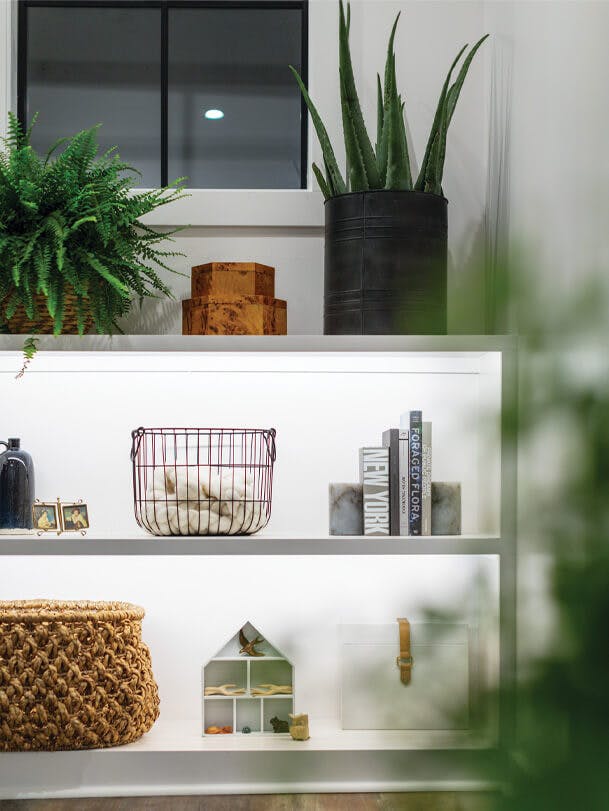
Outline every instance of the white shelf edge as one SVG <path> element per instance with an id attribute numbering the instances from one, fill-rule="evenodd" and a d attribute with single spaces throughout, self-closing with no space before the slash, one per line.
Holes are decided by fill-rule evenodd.
<path id="1" fill-rule="evenodd" d="M 134 743 L 105 750 L 94 750 L 101 755 L 111 752 L 131 753 L 192 752 L 242 752 L 289 751 L 295 753 L 317 751 L 380 751 L 403 750 L 466 749 L 492 748 L 493 743 L 489 737 L 466 730 L 342 730 L 337 720 L 310 718 L 310 739 L 306 741 L 293 741 L 289 735 L 270 733 L 262 733 L 246 735 L 238 733 L 219 735 L 203 735 L 199 721 L 189 721 L 157 722 L 150 732 Z"/>
<path id="2" fill-rule="evenodd" d="M 259 657 L 231 656 L 221 657 L 223 656 L 217 656 L 210 659 L 209 663 L 218 661 L 225 662 L 229 661 L 236 662 L 268 661 L 284 661 L 290 663 L 284 657 L 272 656 L 263 655 L 265 656 Z"/>
<path id="3" fill-rule="evenodd" d="M 423 538 L 412 538 L 405 536 L 380 537 L 376 536 L 275 536 L 271 535 L 208 537 L 178 536 L 165 538 L 125 533 L 115 537 L 10 535 L 0 535 L 0 555 L 30 555 L 53 556 L 62 555 L 109 556 L 222 555 L 389 555 L 500 555 L 504 545 L 499 535 L 427 536 Z"/>
<path id="4" fill-rule="evenodd" d="M 238 695 L 230 696 L 216 695 L 203 697 L 205 701 L 230 700 L 258 700 L 264 698 L 264 700 L 284 699 L 291 700 L 294 698 L 293 694 L 283 694 L 267 696 L 263 696 L 248 694 L 243 695 Z"/>
<path id="5" fill-rule="evenodd" d="M 509 336 L 421 335 L 352 335 L 221 336 L 145 335 L 115 335 L 55 336 L 44 335 L 39 337 L 39 351 L 51 352 L 245 352 L 249 351 L 264 352 L 272 351 L 295 352 L 358 352 L 367 351 L 400 352 L 404 351 L 423 352 L 475 352 L 502 351 L 514 346 L 514 338 Z M 24 335 L 0 335 L 0 352 L 22 352 Z"/>

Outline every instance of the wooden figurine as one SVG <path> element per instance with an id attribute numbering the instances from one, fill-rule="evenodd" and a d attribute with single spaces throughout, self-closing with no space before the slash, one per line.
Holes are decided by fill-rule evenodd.
<path id="1" fill-rule="evenodd" d="M 287 733 L 289 730 L 289 726 L 288 722 L 280 719 L 276 716 L 270 719 L 270 724 L 272 727 L 274 733 Z"/>
<path id="2" fill-rule="evenodd" d="M 292 685 L 260 684 L 251 690 L 251 696 L 271 696 L 280 694 L 287 695 L 292 695 Z"/>
<path id="3" fill-rule="evenodd" d="M 293 739 L 303 741 L 308 740 L 310 736 L 309 733 L 308 714 L 296 714 L 298 715 L 289 714 L 289 733 Z"/>
<path id="4" fill-rule="evenodd" d="M 246 692 L 244 688 L 232 689 L 237 687 L 235 684 L 226 684 L 218 686 L 210 686 L 205 688 L 204 693 L 205 696 L 211 696 L 215 695 L 230 696 L 242 695 Z"/>
<path id="5" fill-rule="evenodd" d="M 239 642 L 241 646 L 239 653 L 242 655 L 260 657 L 266 655 L 263 653 L 258 651 L 255 646 L 260 644 L 265 641 L 262 637 L 256 636 L 252 641 L 248 641 L 242 628 L 239 632 Z"/>

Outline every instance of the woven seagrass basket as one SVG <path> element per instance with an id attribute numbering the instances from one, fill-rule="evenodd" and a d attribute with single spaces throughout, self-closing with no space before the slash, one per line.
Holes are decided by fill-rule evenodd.
<path id="1" fill-rule="evenodd" d="M 141 638 L 141 621 L 145 612 L 139 606 L 118 602 L 66 602 L 40 601 L 0 602 L 0 751 L 34 751 L 73 750 L 115 746 L 135 741 L 151 728 L 159 714 L 159 697 L 152 671 L 149 651 Z"/>
<path id="2" fill-rule="evenodd" d="M 14 315 L 6 321 L 6 328 L 10 334 L 53 334 L 54 328 L 54 318 L 49 314 L 45 297 L 42 293 L 34 295 L 38 317 L 34 320 L 29 319 L 22 304 L 20 304 Z M 65 299 L 62 334 L 78 334 L 78 324 L 76 304 L 77 299 L 75 295 L 67 293 Z M 87 314 L 84 327 L 85 334 L 92 328 L 93 318 Z"/>

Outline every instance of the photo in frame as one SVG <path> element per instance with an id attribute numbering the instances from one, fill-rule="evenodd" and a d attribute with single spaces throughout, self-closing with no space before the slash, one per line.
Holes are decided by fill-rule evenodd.
<path id="1" fill-rule="evenodd" d="M 61 514 L 62 530 L 65 532 L 81 532 L 83 535 L 89 527 L 89 521 L 88 504 L 81 502 L 61 504 Z"/>
<path id="2" fill-rule="evenodd" d="M 59 502 L 53 503 L 35 502 L 32 508 L 33 527 L 40 532 L 55 532 L 59 533 L 61 530 L 59 510 Z"/>

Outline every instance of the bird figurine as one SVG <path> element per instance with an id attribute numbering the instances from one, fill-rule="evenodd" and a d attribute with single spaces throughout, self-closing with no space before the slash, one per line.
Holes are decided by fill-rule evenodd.
<path id="1" fill-rule="evenodd" d="M 248 656 L 254 656 L 258 657 L 266 655 L 265 654 L 257 650 L 255 646 L 261 644 L 265 640 L 257 635 L 252 641 L 248 641 L 242 628 L 239 632 L 239 642 L 241 646 L 239 653 Z"/>

